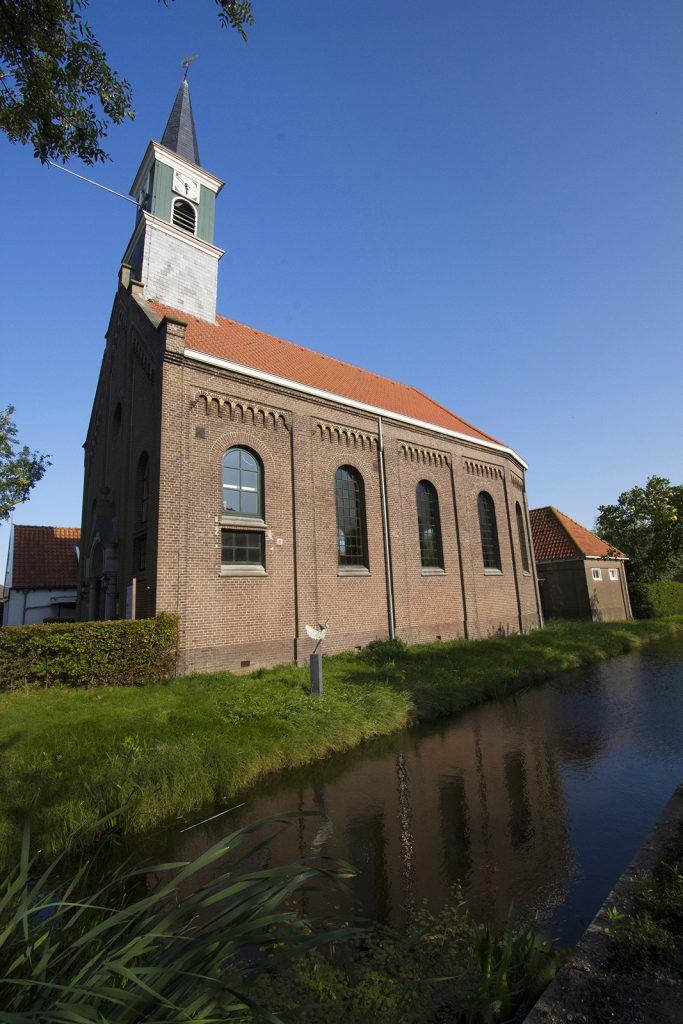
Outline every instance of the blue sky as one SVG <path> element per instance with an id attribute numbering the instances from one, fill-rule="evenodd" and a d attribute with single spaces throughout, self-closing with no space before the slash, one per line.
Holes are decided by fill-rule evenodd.
<path id="1" fill-rule="evenodd" d="M 126 193 L 150 137 L 160 138 L 180 79 L 179 62 L 190 51 L 201 55 L 189 74 L 202 164 L 227 180 L 217 208 L 216 243 L 227 250 L 219 271 L 219 312 L 418 387 L 519 451 L 529 463 L 529 504 L 554 504 L 590 527 L 598 506 L 654 472 L 681 481 L 683 287 L 683 3 L 673 2 L 415 0 L 299 0 L 295 3 L 255 0 L 257 20 L 247 44 L 218 25 L 213 0 L 177 0 L 166 9 L 152 0 L 90 1 L 90 18 L 112 61 L 133 85 L 137 117 L 108 136 L 112 162 L 84 173 Z M 3 248 L 0 406 L 12 402 L 23 441 L 52 455 L 53 466 L 14 519 L 16 523 L 80 524 L 82 450 L 119 264 L 133 225 L 134 207 L 34 161 L 31 152 L 1 139 Z M 0 535 L 2 566 L 8 527 Z"/>

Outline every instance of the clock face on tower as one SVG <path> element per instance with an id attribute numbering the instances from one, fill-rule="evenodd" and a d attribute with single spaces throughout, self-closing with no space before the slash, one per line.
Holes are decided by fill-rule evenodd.
<path id="1" fill-rule="evenodd" d="M 189 175 L 174 169 L 173 178 L 173 191 L 194 202 L 199 202 L 199 183 Z"/>

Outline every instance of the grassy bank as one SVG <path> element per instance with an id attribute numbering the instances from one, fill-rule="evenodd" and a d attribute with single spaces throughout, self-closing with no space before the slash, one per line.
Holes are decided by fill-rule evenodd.
<path id="1" fill-rule="evenodd" d="M 376 650 L 335 656 L 325 660 L 325 696 L 321 701 L 306 694 L 306 671 L 289 665 L 238 677 L 226 673 L 188 677 L 143 687 L 59 688 L 0 694 L 0 860 L 5 860 L 16 851 L 24 820 L 28 818 L 45 851 L 60 848 L 71 833 L 135 796 L 138 807 L 126 825 L 138 831 L 178 815 L 190 814 L 216 801 L 226 801 L 270 771 L 303 764 L 404 726 L 419 717 L 430 718 L 452 714 L 483 700 L 503 696 L 556 673 L 610 657 L 683 628 L 683 615 L 669 619 L 607 624 L 553 623 L 545 630 L 523 636 L 417 647 L 404 650 L 386 643 Z"/>
<path id="2" fill-rule="evenodd" d="M 632 895 L 631 913 L 623 913 L 617 904 L 610 916 L 610 933 L 612 941 L 611 971 L 620 984 L 623 977 L 633 980 L 638 975 L 652 978 L 653 972 L 675 980 L 679 986 L 683 978 L 683 947 L 681 940 L 683 933 L 683 823 L 680 823 L 676 834 L 663 849 L 653 870 L 642 875 Z"/>

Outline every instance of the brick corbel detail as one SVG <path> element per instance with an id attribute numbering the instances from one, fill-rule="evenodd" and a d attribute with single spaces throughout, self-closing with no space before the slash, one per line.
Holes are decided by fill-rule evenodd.
<path id="1" fill-rule="evenodd" d="M 421 462 L 432 466 L 447 467 L 450 465 L 450 459 L 448 454 L 437 450 L 402 442 L 399 449 L 400 453 L 407 461 L 414 462 Z"/>
<path id="2" fill-rule="evenodd" d="M 224 418 L 235 422 L 270 428 L 276 431 L 281 427 L 287 431 L 291 430 L 290 416 L 286 412 L 261 404 L 200 390 L 190 404 L 192 408 L 208 417 Z"/>
<path id="3" fill-rule="evenodd" d="M 522 492 L 524 491 L 524 485 L 523 480 L 511 471 L 510 476 L 512 484 L 515 488 Z"/>
<path id="4" fill-rule="evenodd" d="M 368 450 L 377 449 L 377 436 L 371 433 L 320 420 L 313 421 L 312 430 L 313 434 L 320 439 L 329 443 L 334 443 L 348 447 L 355 447 Z"/>
<path id="5" fill-rule="evenodd" d="M 503 472 L 501 468 L 488 463 L 480 462 L 468 459 L 463 459 L 464 465 L 467 472 L 475 476 L 493 479 L 503 479 Z"/>

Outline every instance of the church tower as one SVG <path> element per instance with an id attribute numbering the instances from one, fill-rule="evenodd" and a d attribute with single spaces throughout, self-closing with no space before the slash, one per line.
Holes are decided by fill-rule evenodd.
<path id="1" fill-rule="evenodd" d="M 176 97 L 161 142 L 151 141 L 129 192 L 139 202 L 136 225 L 122 261 L 131 266 L 133 276 L 143 284 L 145 297 L 209 322 L 215 322 L 217 294 L 217 268 L 223 252 L 213 244 L 215 202 L 224 182 L 201 167 L 188 83 L 183 79 Z"/>

